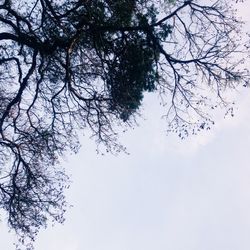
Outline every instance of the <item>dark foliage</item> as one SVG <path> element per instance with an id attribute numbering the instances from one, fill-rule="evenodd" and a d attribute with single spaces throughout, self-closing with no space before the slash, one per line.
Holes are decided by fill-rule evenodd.
<path id="1" fill-rule="evenodd" d="M 21 240 L 33 239 L 41 226 L 45 226 L 49 217 L 62 223 L 65 206 L 63 190 L 67 185 L 67 179 L 63 170 L 57 167 L 59 158 L 69 150 L 77 152 L 79 146 L 77 135 L 79 129 L 89 129 L 97 143 L 103 143 L 108 150 L 123 150 L 117 142 L 114 127 L 118 125 L 129 125 L 137 115 L 145 92 L 158 92 L 165 107 L 170 129 L 179 133 L 181 137 L 190 132 L 209 127 L 212 122 L 207 113 L 218 104 L 227 105 L 222 94 L 226 89 L 248 84 L 249 74 L 244 68 L 244 59 L 247 53 L 248 47 L 242 47 L 241 23 L 237 21 L 228 0 L 209 1 L 209 5 L 200 0 L 178 0 L 174 1 L 162 0 L 122 0 L 118 1 L 102 0 L 38 0 L 22 1 L 0 0 L 0 165 L 0 207 L 7 211 L 9 226 L 17 232 Z"/>

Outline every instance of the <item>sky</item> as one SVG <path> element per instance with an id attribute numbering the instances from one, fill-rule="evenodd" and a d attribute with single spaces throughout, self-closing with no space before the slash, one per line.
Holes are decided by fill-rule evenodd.
<path id="1" fill-rule="evenodd" d="M 85 138 L 82 139 L 82 148 L 78 154 L 70 156 L 63 165 L 67 168 L 72 180 L 71 188 L 67 192 L 67 200 L 74 206 L 67 211 L 65 225 L 56 225 L 41 231 L 35 244 L 35 250 L 153 250 L 250 250 L 250 244 L 250 122 L 250 89 L 245 89 L 237 98 L 237 107 L 234 117 L 218 117 L 215 125 L 210 131 L 182 140 L 173 135 L 166 136 L 164 132 L 166 128 L 163 120 L 160 119 L 159 107 L 154 96 L 148 95 L 144 105 L 143 119 L 139 121 L 139 126 L 121 136 L 121 140 L 128 149 L 129 155 L 121 153 L 117 156 L 96 154 L 94 143 Z M 1 250 L 14 250 L 13 241 L 15 237 L 8 230 L 3 220 L 0 224 Z M 247 13 L 250 7 L 250 1 L 239 5 L 239 13 L 245 20 L 250 19 Z M 248 26 L 250 32 L 250 22 Z"/>

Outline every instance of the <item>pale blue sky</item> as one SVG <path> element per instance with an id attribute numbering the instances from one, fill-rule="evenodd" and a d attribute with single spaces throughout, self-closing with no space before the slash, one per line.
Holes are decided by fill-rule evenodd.
<path id="1" fill-rule="evenodd" d="M 250 250 L 250 122 L 250 97 L 249 90 L 245 89 L 245 94 L 238 97 L 238 107 L 233 118 L 218 117 L 216 124 L 210 131 L 182 141 L 173 136 L 164 136 L 164 122 L 159 119 L 159 108 L 153 97 L 148 97 L 145 103 L 144 114 L 145 121 L 141 119 L 139 127 L 125 134 L 121 139 L 127 147 L 130 155 L 121 154 L 117 156 L 108 155 L 104 156 L 96 155 L 94 143 L 84 139 L 81 151 L 76 155 L 70 157 L 65 165 L 70 171 L 73 182 L 68 194 L 68 200 L 75 206 L 68 211 L 65 224 L 46 229 L 40 233 L 35 245 L 37 250 L 164 250 Z M 12 243 L 14 238 L 9 234 L 5 225 L 1 222 L 0 226 L 1 242 L 1 250 L 14 250 Z M 250 8 L 250 3 L 246 1 L 239 12 L 247 19 L 247 12 Z"/>

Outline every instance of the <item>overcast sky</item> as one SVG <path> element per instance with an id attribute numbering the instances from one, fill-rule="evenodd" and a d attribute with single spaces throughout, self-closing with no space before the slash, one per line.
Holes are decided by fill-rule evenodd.
<path id="1" fill-rule="evenodd" d="M 94 143 L 86 139 L 82 141 L 83 146 L 79 154 L 69 157 L 65 165 L 72 177 L 73 183 L 68 193 L 68 199 L 74 207 L 68 210 L 65 224 L 46 229 L 41 232 L 35 244 L 37 250 L 182 250 L 250 250 L 250 115 L 250 96 L 245 88 L 245 93 L 239 96 L 234 118 L 226 118 L 220 117 L 211 131 L 181 141 L 172 135 L 166 137 L 164 123 L 157 115 L 159 107 L 152 96 L 148 96 L 144 108 L 144 120 L 140 120 L 140 126 L 125 134 L 121 139 L 127 147 L 130 155 L 121 154 L 117 156 L 108 155 L 104 156 L 96 155 Z M 4 223 L 0 223 L 1 250 L 13 250 L 13 238 Z M 245 19 L 249 18 L 250 2 L 245 2 L 241 7 L 240 13 Z"/>

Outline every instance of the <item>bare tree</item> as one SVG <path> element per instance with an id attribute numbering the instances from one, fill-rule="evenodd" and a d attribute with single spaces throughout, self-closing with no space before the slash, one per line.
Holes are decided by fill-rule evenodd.
<path id="1" fill-rule="evenodd" d="M 122 146 L 117 143 L 114 127 L 130 125 L 138 113 L 145 91 L 159 92 L 162 103 L 167 106 L 166 115 L 171 130 L 178 131 L 181 137 L 190 132 L 208 127 L 212 122 L 207 111 L 218 103 L 226 105 L 222 92 L 229 88 L 248 84 L 249 73 L 244 67 L 244 59 L 248 52 L 248 47 L 242 45 L 241 22 L 237 20 L 229 1 L 219 0 L 215 1 L 181 0 L 174 1 L 162 0 L 122 0 L 118 1 L 102 0 L 38 0 L 22 1 L 0 0 L 0 163 L 0 206 L 8 212 L 8 225 L 18 233 L 23 241 L 27 238 L 32 240 L 41 226 L 45 226 L 50 215 L 54 220 L 62 222 L 65 205 L 63 190 L 67 185 L 67 177 L 58 165 L 58 159 L 69 150 L 77 152 L 79 145 L 77 134 L 79 130 L 89 129 L 97 143 L 103 143 L 108 150 L 123 150 Z"/>

